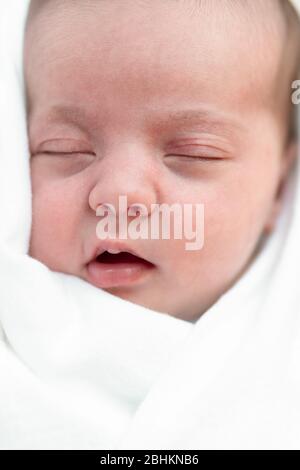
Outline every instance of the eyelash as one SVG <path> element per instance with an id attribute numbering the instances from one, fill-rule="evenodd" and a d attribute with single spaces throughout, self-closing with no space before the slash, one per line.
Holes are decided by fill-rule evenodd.
<path id="1" fill-rule="evenodd" d="M 73 155 L 90 155 L 95 156 L 95 154 L 88 152 L 61 152 L 45 151 L 41 151 L 43 152 L 38 152 L 31 156 L 38 155 L 54 155 L 58 156 Z"/>
<path id="2" fill-rule="evenodd" d="M 166 155 L 166 157 L 179 157 L 188 159 L 193 160 L 210 161 L 219 161 L 224 159 L 217 157 L 211 157 L 197 156 L 181 154 L 169 154 L 171 155 Z"/>

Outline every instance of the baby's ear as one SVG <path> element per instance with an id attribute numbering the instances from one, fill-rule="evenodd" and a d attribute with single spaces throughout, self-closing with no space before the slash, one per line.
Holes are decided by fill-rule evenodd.
<path id="1" fill-rule="evenodd" d="M 272 233 L 275 227 L 277 219 L 279 215 L 282 206 L 283 200 L 283 191 L 291 169 L 294 163 L 298 156 L 299 144 L 296 140 L 292 140 L 287 146 L 282 156 L 282 168 L 281 175 L 276 195 L 270 215 L 264 229 L 264 233 L 268 234 Z"/>

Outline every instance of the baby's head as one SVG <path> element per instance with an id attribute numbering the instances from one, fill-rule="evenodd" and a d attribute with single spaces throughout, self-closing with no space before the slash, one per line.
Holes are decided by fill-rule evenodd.
<path id="1" fill-rule="evenodd" d="M 30 142 L 33 201 L 32 233 L 29 254 L 53 270 L 75 275 L 122 298 L 158 311 L 189 320 L 195 320 L 237 281 L 254 257 L 262 237 L 274 229 L 281 202 L 282 189 L 296 154 L 292 121 L 291 84 L 297 77 L 299 58 L 299 25 L 294 11 L 286 0 L 75 0 L 33 0 L 31 7 L 25 37 L 24 62 L 28 99 L 28 130 Z M 101 241 L 95 231 L 100 219 L 96 209 L 103 203 L 110 203 L 119 211 L 119 196 L 126 196 L 128 205 L 143 203 L 150 213 L 152 204 L 204 204 L 204 247 L 194 252 L 186 249 L 186 239 L 135 239 Z M 124 264 L 117 254 L 104 255 L 95 261 L 98 252 L 111 249 L 132 252 L 149 263 L 128 262 Z M 122 216 L 132 220 L 125 207 Z"/>

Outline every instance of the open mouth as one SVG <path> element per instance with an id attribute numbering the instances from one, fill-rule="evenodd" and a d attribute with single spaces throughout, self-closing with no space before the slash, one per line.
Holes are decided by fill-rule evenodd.
<path id="1" fill-rule="evenodd" d="M 155 267 L 152 263 L 134 254 L 124 251 L 119 252 L 114 254 L 107 251 L 104 251 L 88 264 L 87 269 L 89 281 L 100 288 L 130 285 L 139 280 L 142 276 L 151 271 Z"/>
<path id="2" fill-rule="evenodd" d="M 122 263 L 144 263 L 149 265 L 149 266 L 153 265 L 149 262 L 142 258 L 127 252 L 122 252 L 115 254 L 110 253 L 107 251 L 105 251 L 95 259 L 99 263 L 115 264 Z"/>

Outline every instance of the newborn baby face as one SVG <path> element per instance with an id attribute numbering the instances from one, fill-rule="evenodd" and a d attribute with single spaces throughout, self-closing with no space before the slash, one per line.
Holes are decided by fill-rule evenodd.
<path id="1" fill-rule="evenodd" d="M 197 319 L 239 278 L 249 264 L 262 233 L 271 229 L 278 208 L 277 191 L 287 167 L 283 144 L 285 128 L 273 104 L 271 96 L 280 59 L 282 35 L 280 29 L 267 31 L 261 19 L 243 10 L 249 2 L 240 2 L 233 8 L 231 2 L 154 0 L 44 1 L 33 2 L 33 13 L 26 32 L 24 63 L 28 97 L 28 130 L 30 146 L 33 199 L 32 233 L 29 254 L 55 271 L 71 274 L 124 299 L 187 320 Z M 186 239 L 136 239 L 100 241 L 95 230 L 98 223 L 97 208 L 102 203 L 111 204 L 118 210 L 119 195 L 127 196 L 128 206 L 138 203 L 150 208 L 152 204 L 204 204 L 205 214 L 204 247 L 195 251 L 186 250 Z M 107 249 L 133 253 L 148 262 L 144 264 L 130 261 L 112 264 L 113 253 L 104 260 L 95 261 L 97 254 Z M 263 0 L 261 8 L 270 8 L 270 1 Z"/>

